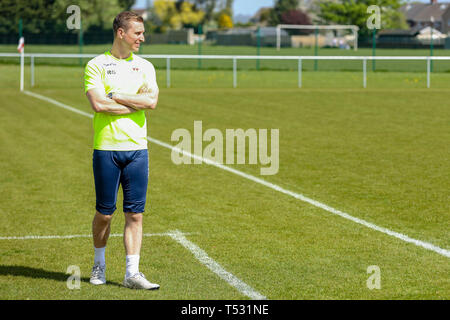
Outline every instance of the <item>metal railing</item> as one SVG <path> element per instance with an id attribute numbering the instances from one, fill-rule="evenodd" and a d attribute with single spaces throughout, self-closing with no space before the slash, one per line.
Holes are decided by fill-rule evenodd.
<path id="1" fill-rule="evenodd" d="M 233 64 L 233 88 L 237 88 L 238 84 L 237 79 L 238 60 L 286 60 L 297 61 L 298 65 L 298 87 L 302 88 L 302 65 L 303 61 L 308 60 L 358 60 L 362 62 L 363 84 L 363 88 L 367 88 L 367 61 L 377 60 L 406 61 L 423 61 L 426 63 L 427 75 L 427 88 L 431 87 L 431 61 L 445 60 L 450 61 L 450 56 L 255 56 L 233 55 L 143 55 L 138 56 L 147 59 L 166 59 L 166 87 L 171 88 L 171 59 L 208 59 L 231 60 Z M 94 58 L 99 54 L 60 54 L 38 53 L 25 53 L 24 56 L 30 58 L 31 72 L 31 85 L 34 86 L 35 69 L 35 58 Z M 17 53 L 0 53 L 0 57 L 15 57 L 20 58 L 21 55 Z"/>

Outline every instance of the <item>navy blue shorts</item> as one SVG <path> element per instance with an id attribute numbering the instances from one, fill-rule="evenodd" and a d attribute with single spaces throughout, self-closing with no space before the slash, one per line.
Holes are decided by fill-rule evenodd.
<path id="1" fill-rule="evenodd" d="M 125 151 L 112 151 L 94 150 L 93 155 L 93 170 L 95 183 L 96 199 L 96 209 L 100 214 L 109 215 L 113 214 L 116 209 L 116 205 L 118 189 L 120 183 L 122 185 L 123 195 L 123 211 L 127 213 L 143 213 L 145 209 L 149 170 L 148 161 L 148 150 Z"/>

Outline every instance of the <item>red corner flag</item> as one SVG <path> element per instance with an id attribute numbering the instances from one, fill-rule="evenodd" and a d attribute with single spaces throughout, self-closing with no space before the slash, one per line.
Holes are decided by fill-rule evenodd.
<path id="1" fill-rule="evenodd" d="M 24 37 L 22 37 L 19 39 L 19 43 L 17 49 L 21 54 L 24 48 Z"/>

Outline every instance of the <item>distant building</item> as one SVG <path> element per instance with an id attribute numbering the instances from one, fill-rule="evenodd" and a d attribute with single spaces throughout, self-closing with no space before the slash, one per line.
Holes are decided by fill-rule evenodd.
<path id="1" fill-rule="evenodd" d="M 445 43 L 446 35 L 443 34 L 438 30 L 429 26 L 422 28 L 418 26 L 407 30 L 394 29 L 390 29 L 382 30 L 378 33 L 377 47 L 382 48 L 424 48 L 430 46 L 431 42 L 437 47 L 443 47 Z"/>
<path id="2" fill-rule="evenodd" d="M 377 47 L 382 48 L 420 48 L 421 44 L 417 38 L 417 36 L 419 33 L 419 27 L 414 27 L 408 30 L 397 29 L 393 29 L 379 30 L 377 42 Z"/>
<path id="3" fill-rule="evenodd" d="M 426 27 L 431 27 L 443 33 L 444 34 L 448 34 L 450 30 L 450 3 L 446 2 L 440 3 L 436 0 L 430 0 L 430 3 L 409 3 L 402 6 L 399 10 L 404 14 L 409 25 L 411 29 L 416 30 L 420 30 Z"/>
<path id="4" fill-rule="evenodd" d="M 250 28 L 235 28 L 224 31 L 218 31 L 215 35 L 216 44 L 218 45 L 245 46 L 255 46 L 259 44 L 261 46 L 269 46 L 276 47 L 276 32 L 277 32 L 275 27 L 260 27 L 258 33 L 258 28 L 254 27 Z M 285 30 L 281 30 L 281 47 L 291 47 L 291 39 L 289 35 Z"/>

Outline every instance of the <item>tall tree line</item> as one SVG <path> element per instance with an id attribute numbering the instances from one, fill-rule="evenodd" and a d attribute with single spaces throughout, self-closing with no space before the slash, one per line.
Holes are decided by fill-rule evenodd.
<path id="1" fill-rule="evenodd" d="M 75 32 L 66 29 L 66 21 L 69 15 L 66 11 L 69 6 L 74 4 L 79 6 L 81 10 L 81 15 L 84 31 L 92 27 L 99 29 L 103 29 L 107 30 L 112 28 L 112 21 L 119 11 L 130 9 L 136 0 L 30 0 L 0 0 L 0 34 L 18 34 L 19 30 L 19 20 L 22 19 L 23 23 L 23 30 L 24 34 L 33 34 L 71 32 Z"/>

